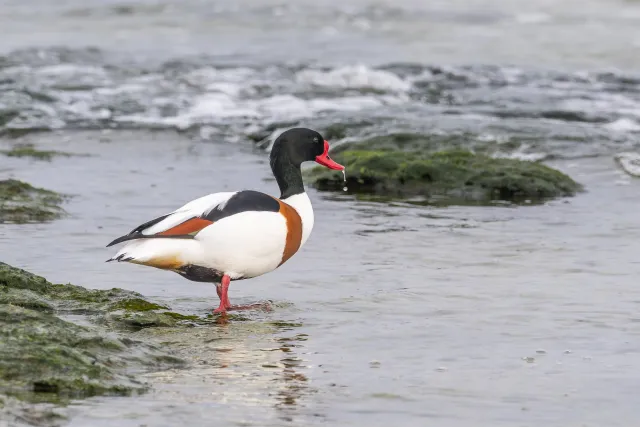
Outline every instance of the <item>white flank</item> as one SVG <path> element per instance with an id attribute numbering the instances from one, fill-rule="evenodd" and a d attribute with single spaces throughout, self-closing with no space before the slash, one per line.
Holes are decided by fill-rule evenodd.
<path id="1" fill-rule="evenodd" d="M 267 212 L 249 211 L 236 214 L 222 219 L 207 227 L 195 236 L 195 240 L 200 243 L 202 249 L 201 258 L 193 263 L 209 267 L 225 272 L 233 279 L 240 277 L 255 277 L 274 270 L 281 262 L 285 247 L 287 231 L 285 218 L 279 212 Z"/>
<path id="2" fill-rule="evenodd" d="M 303 227 L 301 246 L 306 242 L 310 235 L 314 225 L 314 214 L 311 202 L 306 192 L 301 193 L 282 200 L 284 202 L 290 205 L 297 211 L 301 218 Z"/>

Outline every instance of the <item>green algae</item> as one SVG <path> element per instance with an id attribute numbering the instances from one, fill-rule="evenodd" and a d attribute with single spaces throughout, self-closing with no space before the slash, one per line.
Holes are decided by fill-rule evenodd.
<path id="1" fill-rule="evenodd" d="M 15 289 L 4 286 L 0 286 L 0 304 L 11 304 L 19 307 L 36 310 L 42 312 L 54 312 L 54 307 L 44 298 L 34 292 L 27 289 Z"/>
<path id="2" fill-rule="evenodd" d="M 162 309 L 169 309 L 169 307 L 149 302 L 141 298 L 132 298 L 119 301 L 110 307 L 111 310 L 117 310 L 121 309 L 130 311 L 143 312 Z"/>
<path id="3" fill-rule="evenodd" d="M 8 150 L 0 150 L 0 152 L 6 156 L 11 157 L 22 158 L 26 157 L 38 160 L 51 161 L 55 157 L 70 157 L 74 154 L 51 150 L 41 150 L 37 149 L 31 144 L 17 144 Z"/>
<path id="4" fill-rule="evenodd" d="M 451 203 L 460 203 L 472 201 L 487 202 L 496 200 L 517 201 L 529 200 L 534 201 L 577 194 L 583 188 L 565 174 L 540 163 L 513 159 L 496 158 L 463 150 L 427 151 L 395 151 L 351 149 L 331 153 L 335 160 L 345 166 L 347 171 L 347 186 L 350 192 L 399 198 L 416 196 L 445 198 Z M 322 191 L 342 191 L 345 184 L 341 173 L 318 167 L 308 172 L 312 185 Z M 390 146 L 416 143 L 413 135 L 396 135 Z"/>
<path id="5" fill-rule="evenodd" d="M 61 319 L 50 313 L 24 308 L 9 304 L 0 304 L 0 392 L 9 395 L 28 400 L 33 393 L 49 393 L 53 401 L 62 398 L 85 397 L 105 394 L 128 395 L 135 390 L 142 391 L 145 386 L 126 374 L 116 369 L 118 365 L 123 366 L 127 363 L 118 350 L 114 350 L 112 346 L 101 346 L 96 344 L 102 339 L 86 328 Z M 86 340 L 89 335 L 92 339 Z"/>
<path id="6" fill-rule="evenodd" d="M 132 325 L 143 327 L 174 325 L 180 320 L 205 320 L 197 316 L 190 316 L 171 312 L 168 306 L 148 301 L 140 294 L 132 291 L 116 288 L 101 290 L 94 290 L 71 284 L 54 284 L 49 282 L 44 278 L 24 270 L 19 269 L 0 262 L 0 303 L 9 303 L 29 307 L 40 307 L 44 310 L 55 310 L 59 312 L 97 315 L 96 320 L 116 327 L 121 326 L 128 329 Z"/>
<path id="7" fill-rule="evenodd" d="M 163 314 L 172 318 L 176 320 L 192 321 L 196 321 L 197 322 L 202 320 L 199 316 L 191 315 L 186 315 L 178 313 L 172 312 L 164 312 Z"/>
<path id="8" fill-rule="evenodd" d="M 59 206 L 65 201 L 65 196 L 59 194 L 52 191 L 40 188 L 34 187 L 27 183 L 12 179 L 0 180 L 0 223 L 10 222 L 14 223 L 45 222 L 60 218 L 65 215 L 65 211 Z"/>
<path id="9" fill-rule="evenodd" d="M 169 312 L 167 306 L 148 301 L 139 294 L 121 289 L 91 290 L 72 285 L 54 284 L 39 276 L 0 262 L 0 396 L 9 396 L 31 402 L 37 401 L 63 403 L 70 399 L 101 395 L 126 395 L 145 391 L 148 387 L 131 375 L 132 371 L 182 365 L 181 360 L 150 345 L 113 334 L 111 330 L 122 331 L 155 327 L 176 327 L 187 320 L 198 320 L 199 318 Z M 76 313 L 89 314 L 94 325 L 79 325 L 60 316 Z"/>
<path id="10" fill-rule="evenodd" d="M 170 327 L 178 325 L 178 318 L 165 313 L 159 313 L 151 311 L 143 312 L 135 312 L 128 311 L 124 312 L 119 312 L 109 313 L 102 318 L 105 324 L 127 329 L 132 330 L 138 330 L 146 328 L 159 327 Z"/>

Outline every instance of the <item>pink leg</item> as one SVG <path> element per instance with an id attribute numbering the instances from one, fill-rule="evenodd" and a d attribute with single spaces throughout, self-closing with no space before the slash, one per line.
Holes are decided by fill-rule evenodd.
<path id="1" fill-rule="evenodd" d="M 218 295 L 220 299 L 220 303 L 218 308 L 213 311 L 215 313 L 226 313 L 226 310 L 231 307 L 228 297 L 228 290 L 230 282 L 230 277 L 226 274 L 222 276 L 221 284 L 216 285 L 216 290 Z"/>
<path id="2" fill-rule="evenodd" d="M 220 299 L 220 303 L 218 308 L 214 310 L 214 313 L 226 313 L 227 310 L 239 310 L 258 309 L 262 309 L 267 311 L 271 311 L 271 308 L 269 304 L 264 304 L 260 303 L 241 306 L 232 306 L 229 299 L 228 295 L 228 291 L 230 283 L 230 278 L 227 274 L 223 275 L 223 276 L 220 284 L 216 285 L 216 290 L 218 295 Z"/>
<path id="3" fill-rule="evenodd" d="M 224 300 L 224 302 L 226 309 L 229 309 L 231 306 L 228 295 L 228 291 L 230 283 L 230 278 L 228 275 L 224 275 L 222 279 L 222 289 Z"/>

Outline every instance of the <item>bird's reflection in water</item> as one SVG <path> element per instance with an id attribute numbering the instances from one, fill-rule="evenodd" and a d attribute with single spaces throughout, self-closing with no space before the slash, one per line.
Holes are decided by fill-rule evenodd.
<path id="1" fill-rule="evenodd" d="M 187 368 L 147 374 L 147 380 L 153 384 L 153 398 L 170 400 L 171 405 L 179 405 L 180 401 L 191 404 L 196 403 L 200 405 L 199 411 L 209 411 L 218 420 L 224 419 L 235 422 L 254 422 L 264 417 L 293 422 L 304 414 L 309 405 L 307 399 L 312 393 L 306 372 L 309 368 L 303 358 L 308 335 L 298 332 L 303 324 L 263 319 L 259 321 L 230 316 L 207 327 L 201 327 L 148 331 L 159 344 L 171 349 L 174 354 L 186 360 L 189 364 Z"/>
<path id="2" fill-rule="evenodd" d="M 277 394 L 277 402 L 275 406 L 282 414 L 282 418 L 291 421 L 300 401 L 311 392 L 308 383 L 308 378 L 302 371 L 306 368 L 303 360 L 298 357 L 296 350 L 304 347 L 304 343 L 309 337 L 305 334 L 296 334 L 296 335 L 278 338 L 277 341 L 280 346 L 278 349 L 282 354 L 280 361 L 281 377 L 276 380 L 283 383 L 281 388 Z"/>

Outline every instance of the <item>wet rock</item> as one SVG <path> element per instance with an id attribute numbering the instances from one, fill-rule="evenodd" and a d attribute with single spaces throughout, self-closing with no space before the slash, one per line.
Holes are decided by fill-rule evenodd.
<path id="1" fill-rule="evenodd" d="M 12 179 L 6 180 L 0 180 L 0 223 L 10 222 L 12 223 L 45 222 L 60 218 L 65 215 L 65 211 L 60 207 L 66 197 L 52 191 L 40 188 L 34 187 L 27 183 Z"/>
<path id="2" fill-rule="evenodd" d="M 128 375 L 121 369 L 127 365 L 126 357 L 122 351 L 126 347 L 116 339 L 112 339 L 96 334 L 87 328 L 62 320 L 51 313 L 25 308 L 10 304 L 0 304 L 0 392 L 28 399 L 34 394 L 46 393 L 55 399 L 63 397 L 84 397 L 105 394 L 127 395 L 136 390 L 142 390 L 145 386 Z"/>
<path id="3" fill-rule="evenodd" d="M 198 318 L 168 311 L 168 307 L 145 300 L 140 294 L 120 289 L 102 290 L 90 290 L 79 286 L 55 284 L 29 272 L 0 263 L 0 397 L 7 396 L 29 401 L 63 402 L 67 399 L 106 394 L 125 395 L 146 390 L 146 385 L 136 380 L 130 372 L 180 365 L 182 361 L 149 344 L 114 334 L 113 329 L 120 331 L 162 326 L 178 326 L 188 320 L 192 325 Z M 94 324 L 81 325 L 74 323 L 64 317 L 72 314 L 85 314 Z"/>
<path id="4" fill-rule="evenodd" d="M 42 311 L 54 311 L 72 314 L 82 314 L 91 316 L 95 323 L 108 325 L 115 328 L 130 329 L 131 326 L 143 327 L 164 326 L 173 326 L 186 321 L 193 322 L 208 323 L 209 319 L 172 312 L 168 306 L 148 301 L 140 294 L 132 291 L 116 288 L 105 290 L 94 290 L 70 284 L 54 284 L 49 282 L 44 278 L 0 262 L 0 304 L 10 304 Z"/>
<path id="5" fill-rule="evenodd" d="M 37 149 L 31 144 L 17 144 L 8 150 L 0 150 L 1 153 L 9 157 L 30 158 L 38 160 L 50 161 L 54 157 L 69 157 L 73 154 L 51 150 L 41 150 Z"/>
<path id="6" fill-rule="evenodd" d="M 574 195 L 582 187 L 565 174 L 539 163 L 512 159 L 495 158 L 462 150 L 432 151 L 393 151 L 344 149 L 333 155 L 335 160 L 345 165 L 347 173 L 347 186 L 350 192 L 390 197 L 405 197 L 422 196 L 452 203 L 485 202 L 496 200 L 516 201 L 537 200 Z M 344 186 L 342 173 L 318 167 L 309 171 L 310 183 L 320 190 L 329 191 L 342 191 Z"/>

